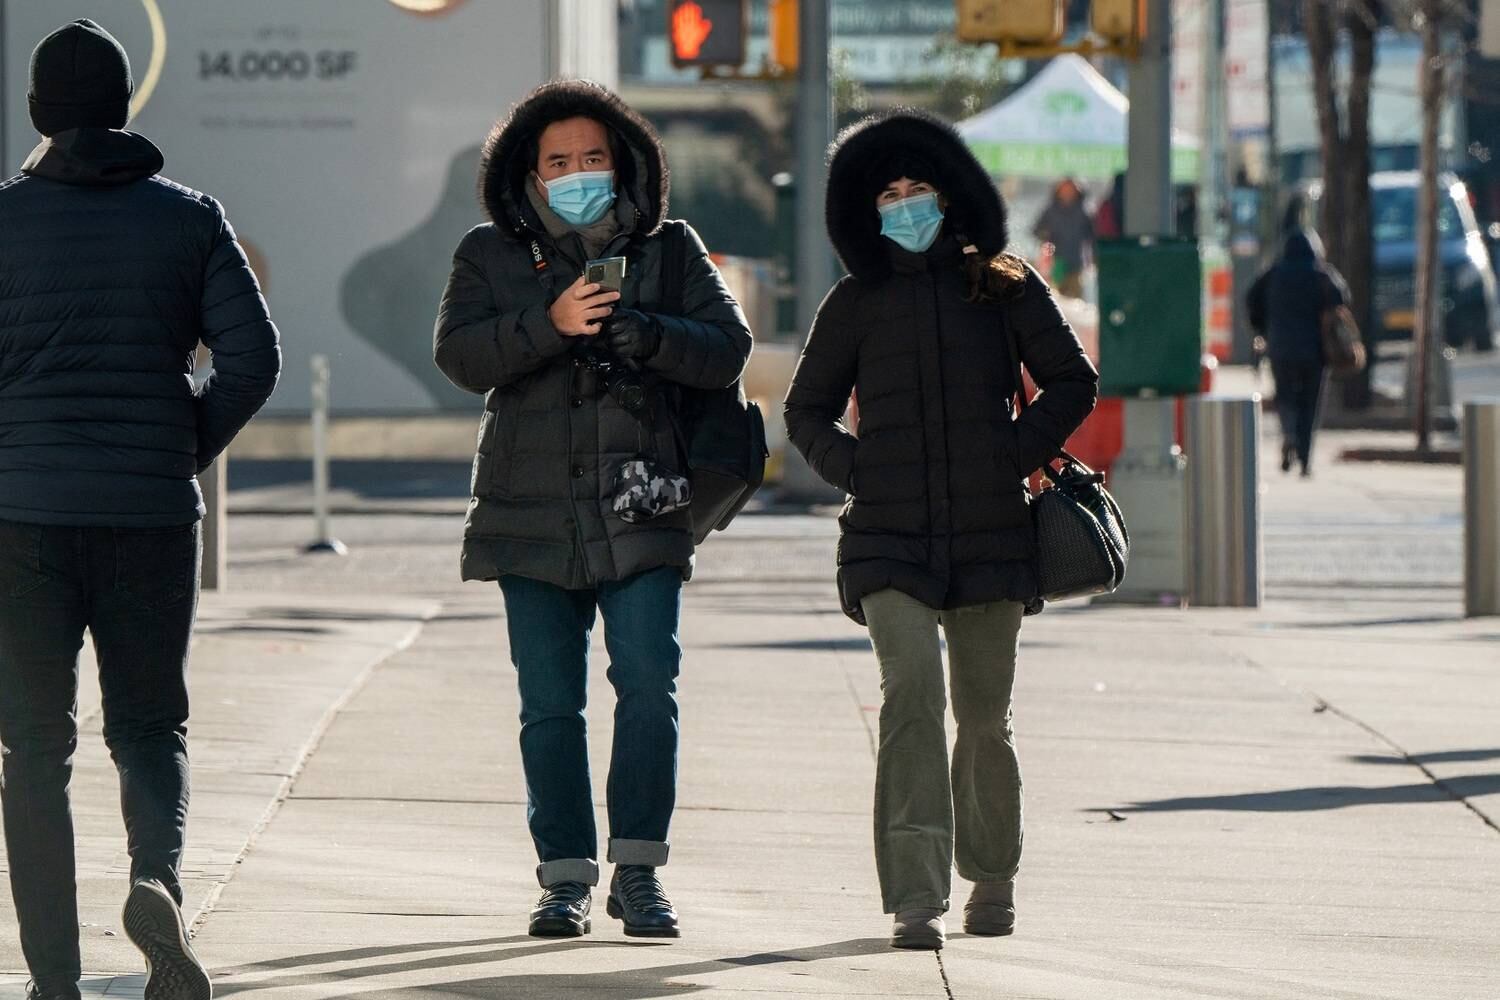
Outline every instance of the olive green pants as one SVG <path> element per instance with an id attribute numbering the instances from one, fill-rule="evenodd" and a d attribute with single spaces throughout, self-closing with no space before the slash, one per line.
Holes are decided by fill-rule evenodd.
<path id="1" fill-rule="evenodd" d="M 1012 727 L 1011 699 L 1023 605 L 1005 601 L 939 612 L 897 590 L 888 589 L 866 596 L 861 602 L 880 669 L 882 694 L 874 817 L 876 861 L 885 913 L 920 907 L 948 908 L 954 862 L 961 877 L 974 882 L 1008 881 L 1016 876 L 1022 848 L 1022 786 Z M 938 626 L 946 636 L 957 737 L 950 766 L 946 728 L 945 678 Z"/>

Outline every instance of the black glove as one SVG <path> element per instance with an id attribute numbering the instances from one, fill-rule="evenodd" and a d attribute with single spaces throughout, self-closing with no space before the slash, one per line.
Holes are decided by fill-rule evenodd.
<path id="1" fill-rule="evenodd" d="M 653 356 L 659 348 L 662 334 L 659 321 L 653 316 L 630 308 L 617 308 L 604 322 L 603 336 L 610 351 L 621 358 L 645 360 Z"/>

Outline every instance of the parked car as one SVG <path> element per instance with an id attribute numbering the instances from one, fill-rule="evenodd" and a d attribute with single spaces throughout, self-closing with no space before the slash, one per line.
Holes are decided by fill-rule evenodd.
<path id="1" fill-rule="evenodd" d="M 1447 172 L 1439 177 L 1438 226 L 1441 292 L 1440 313 L 1444 339 L 1450 346 L 1491 350 L 1500 332 L 1500 293 L 1486 237 L 1477 224 L 1464 184 Z M 1373 313 L 1380 339 L 1399 340 L 1411 337 L 1415 314 L 1415 279 L 1419 174 L 1414 171 L 1390 171 L 1371 174 L 1371 230 L 1374 247 L 1374 272 L 1372 276 Z M 1318 217 L 1321 183 L 1308 184 L 1303 204 L 1303 224 L 1312 225 Z"/>

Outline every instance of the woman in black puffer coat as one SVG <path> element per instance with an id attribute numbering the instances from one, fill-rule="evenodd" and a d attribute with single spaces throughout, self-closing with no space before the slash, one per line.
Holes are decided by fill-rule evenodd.
<path id="1" fill-rule="evenodd" d="M 1054 456 L 1097 401 L 1097 374 L 1037 272 L 1004 250 L 1008 240 L 1004 205 L 988 176 L 950 125 L 922 112 L 903 109 L 863 120 L 840 135 L 831 161 L 827 201 L 828 234 L 850 274 L 835 285 L 820 308 L 785 403 L 791 441 L 823 478 L 852 495 L 840 519 L 838 586 L 845 613 L 869 627 L 881 672 L 883 698 L 875 807 L 876 857 L 886 912 L 895 914 L 893 946 L 941 947 L 954 860 L 961 876 L 976 883 L 965 910 L 965 930 L 978 934 L 1010 934 L 1014 924 L 1014 882 L 1021 851 L 1021 789 L 1011 724 L 1010 700 L 1019 628 L 1025 606 L 1036 598 L 1032 531 L 1024 480 Z M 950 780 L 939 625 L 948 641 L 958 733 Z M 1041 394 L 1017 421 L 1013 409 L 1016 385 L 1007 329 Z M 858 437 L 839 422 L 853 391 L 858 391 Z"/>

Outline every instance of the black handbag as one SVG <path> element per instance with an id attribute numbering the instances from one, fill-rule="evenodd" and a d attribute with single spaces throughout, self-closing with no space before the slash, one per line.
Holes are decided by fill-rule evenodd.
<path id="1" fill-rule="evenodd" d="M 1113 592 L 1124 580 L 1128 558 L 1129 534 L 1121 509 L 1104 485 L 1104 477 L 1059 447 L 1057 454 L 1041 468 L 1046 484 L 1031 499 L 1030 508 L 1035 536 L 1034 565 L 1039 597 L 1046 602 Z M 1017 420 L 1028 404 L 1015 337 L 1007 321 L 1004 327 L 1018 398 Z"/>
<path id="2" fill-rule="evenodd" d="M 712 530 L 724 530 L 763 483 L 768 451 L 763 416 L 758 405 L 746 398 L 742 379 L 731 385 L 713 390 L 674 385 L 672 413 L 692 487 L 692 501 L 687 508 L 692 516 L 695 543 L 702 543 Z M 670 223 L 663 230 L 664 247 L 661 268 L 661 309 L 666 315 L 679 316 L 683 314 L 682 281 L 687 236 L 682 225 Z"/>

